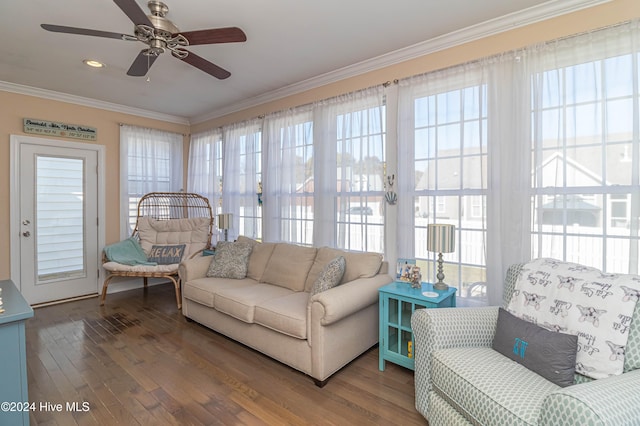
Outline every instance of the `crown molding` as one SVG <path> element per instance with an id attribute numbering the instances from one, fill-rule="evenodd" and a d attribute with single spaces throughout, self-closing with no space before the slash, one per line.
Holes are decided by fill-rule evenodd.
<path id="1" fill-rule="evenodd" d="M 4 91 L 14 93 L 42 98 L 110 111 L 116 112 L 173 123 L 187 125 L 191 124 L 187 118 L 165 114 L 103 101 L 63 93 L 50 90 L 0 81 L 0 91 Z"/>
<path id="2" fill-rule="evenodd" d="M 422 42 L 373 58 L 290 85 L 220 108 L 199 116 L 192 117 L 191 123 L 196 124 L 293 95 L 403 62 L 517 28 L 609 2 L 614 0 L 552 0 L 542 4 L 478 24 Z"/>

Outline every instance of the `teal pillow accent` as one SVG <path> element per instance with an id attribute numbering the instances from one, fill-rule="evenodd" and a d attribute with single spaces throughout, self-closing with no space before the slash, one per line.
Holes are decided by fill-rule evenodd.
<path id="1" fill-rule="evenodd" d="M 186 244 L 180 244 L 178 245 L 153 245 L 148 258 L 149 261 L 157 262 L 157 264 L 161 265 L 179 264 L 181 261 L 185 250 Z"/>
<path id="2" fill-rule="evenodd" d="M 578 336 L 551 331 L 537 325 L 521 319 L 500 308 L 492 348 L 503 355 L 519 363 L 559 386 L 564 387 L 574 384 L 574 377 Z"/>

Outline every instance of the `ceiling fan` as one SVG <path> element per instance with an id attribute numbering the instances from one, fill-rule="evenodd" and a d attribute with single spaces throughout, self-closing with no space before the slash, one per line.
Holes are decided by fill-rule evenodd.
<path id="1" fill-rule="evenodd" d="M 245 34 L 240 28 L 231 27 L 181 32 L 166 16 L 169 10 L 163 2 L 155 0 L 148 1 L 148 5 L 151 15 L 146 15 L 135 0 L 113 0 L 117 5 L 129 18 L 135 25 L 133 35 L 96 30 L 47 24 L 41 24 L 42 28 L 48 31 L 118 39 L 129 41 L 140 41 L 149 46 L 139 53 L 126 73 L 131 76 L 145 76 L 158 56 L 168 50 L 177 58 L 219 79 L 226 79 L 232 74 L 228 71 L 185 49 L 188 46 L 220 43 L 243 42 L 247 39 Z"/>

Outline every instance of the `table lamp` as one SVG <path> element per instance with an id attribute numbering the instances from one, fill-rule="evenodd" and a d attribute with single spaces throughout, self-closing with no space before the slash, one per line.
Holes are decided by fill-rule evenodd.
<path id="1" fill-rule="evenodd" d="M 224 240 L 228 242 L 228 231 L 231 227 L 232 218 L 232 214 L 230 213 L 221 213 L 223 214 L 218 214 L 218 228 L 224 231 Z"/>
<path id="2" fill-rule="evenodd" d="M 443 272 L 443 264 L 442 253 L 450 253 L 455 251 L 455 226 L 447 224 L 429 224 L 427 231 L 427 250 L 431 252 L 438 253 L 438 264 L 436 277 L 438 280 L 434 285 L 434 289 L 439 290 L 444 290 L 448 289 L 448 285 L 443 282 L 445 276 Z"/>

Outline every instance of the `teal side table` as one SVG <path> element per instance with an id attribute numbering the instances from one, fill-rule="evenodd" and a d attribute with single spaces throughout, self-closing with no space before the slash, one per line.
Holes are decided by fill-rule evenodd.
<path id="1" fill-rule="evenodd" d="M 455 293 L 457 288 L 450 287 L 446 290 L 442 291 L 434 289 L 432 284 L 423 282 L 421 288 L 412 288 L 410 283 L 396 281 L 380 288 L 379 293 L 379 370 L 384 372 L 386 360 L 413 370 L 415 365 L 413 354 L 414 341 L 411 326 L 411 316 L 416 309 L 450 307 L 456 307 Z M 425 297 L 422 292 L 435 292 L 437 297 Z"/>
<path id="2" fill-rule="evenodd" d="M 29 425 L 29 410 L 25 409 L 25 404 L 29 404 L 27 382 L 25 327 L 25 320 L 34 316 L 32 309 L 11 280 L 0 281 L 1 294 L 4 312 L 0 313 L 0 344 L 2 348 L 0 352 L 0 402 L 15 403 L 9 411 L 0 410 L 0 425 Z M 13 408 L 24 409 L 19 411 Z"/>

